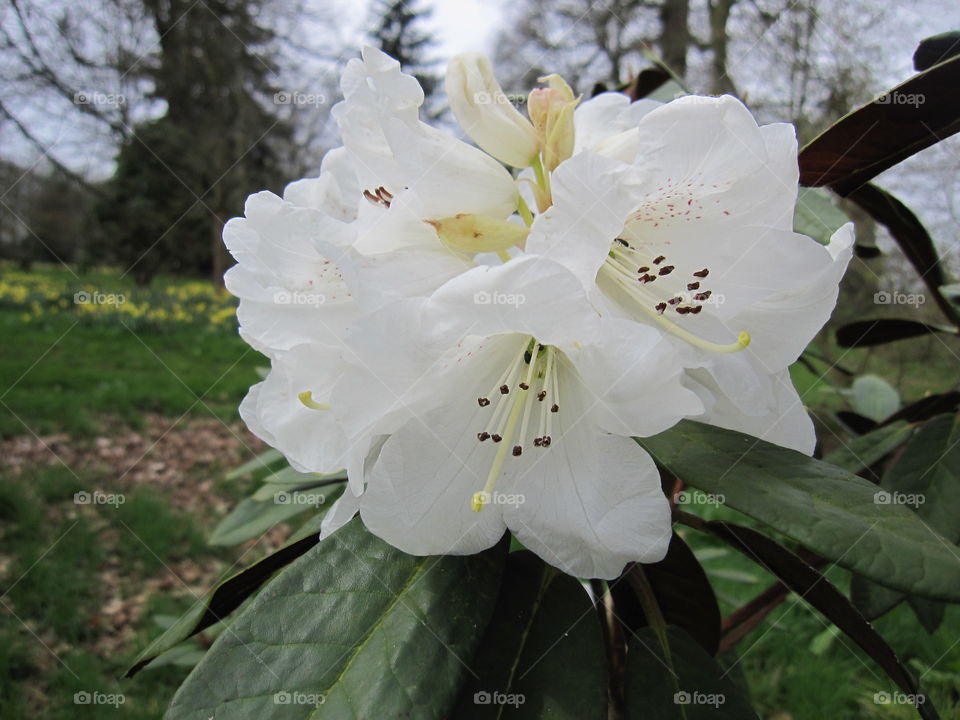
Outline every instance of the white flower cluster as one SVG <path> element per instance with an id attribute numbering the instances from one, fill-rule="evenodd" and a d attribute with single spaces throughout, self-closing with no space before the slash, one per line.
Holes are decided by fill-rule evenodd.
<path id="1" fill-rule="evenodd" d="M 240 410 L 249 427 L 302 471 L 325 473 L 347 468 L 350 488 L 326 516 L 323 534 L 330 534 L 358 512 L 371 532 L 410 554 L 474 553 L 496 544 L 507 529 L 546 561 L 575 576 L 613 578 L 628 561 L 655 562 L 666 553 L 671 531 L 669 506 L 652 459 L 630 438 L 661 433 L 685 417 L 746 432 L 811 453 L 814 431 L 786 371 L 832 312 L 840 278 L 851 255 L 852 228 L 841 228 L 827 248 L 791 230 L 798 176 L 794 130 L 784 123 L 759 127 L 745 107 L 732 97 L 679 99 L 664 105 L 609 92 L 582 102 L 558 76 L 530 94 L 525 117 L 508 102 L 477 102 L 504 95 L 485 57 L 469 54 L 453 59 L 445 83 L 450 106 L 477 148 L 420 121 L 423 90 L 393 59 L 369 47 L 346 66 L 341 83 L 344 99 L 332 110 L 344 145 L 326 154 L 319 176 L 291 183 L 282 198 L 265 191 L 248 198 L 244 217 L 229 221 L 223 236 L 237 263 L 226 275 L 227 288 L 238 297 L 242 337 L 272 360 L 268 378 L 251 389 Z M 523 298 L 523 302 L 477 301 L 498 297 Z"/>

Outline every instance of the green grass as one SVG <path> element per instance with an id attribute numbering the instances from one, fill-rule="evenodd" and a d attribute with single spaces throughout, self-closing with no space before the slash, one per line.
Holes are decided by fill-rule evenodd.
<path id="1" fill-rule="evenodd" d="M 103 657 L 93 650 L 95 643 L 113 630 L 100 612 L 109 596 L 100 573 L 112 567 L 124 596 L 138 591 L 141 578 L 165 576 L 176 562 L 190 559 L 196 562 L 231 559 L 233 552 L 207 547 L 198 518 L 174 509 L 159 492 L 138 488 L 119 505 L 74 505 L 74 492 L 95 487 L 109 488 L 110 476 L 79 479 L 63 467 L 28 469 L 23 478 L 0 477 L 0 546 L 9 563 L 0 592 L 0 700 L 1 717 L 29 717 L 28 708 L 42 708 L 44 718 L 68 720 L 76 717 L 137 719 L 160 718 L 169 699 L 186 674 L 188 668 L 167 666 L 144 672 L 131 681 L 118 679 L 139 650 L 162 631 L 152 620 L 157 611 L 178 615 L 187 609 L 188 598 L 163 597 L 147 604 L 135 640 L 118 655 Z M 124 705 L 75 705 L 74 693 L 123 693 Z"/>
<path id="2" fill-rule="evenodd" d="M 0 345 L 0 438 L 32 432 L 41 435 L 62 431 L 89 436 L 109 429 L 108 419 L 138 428 L 145 413 L 152 412 L 177 417 L 182 414 L 213 415 L 225 420 L 237 419 L 237 405 L 249 386 L 257 381 L 256 369 L 267 361 L 247 346 L 235 333 L 210 331 L 189 327 L 158 332 L 140 330 L 135 333 L 119 323 L 84 324 L 64 316 L 53 316 L 25 324 L 16 310 L 0 310 L 0 333 L 9 340 Z"/>

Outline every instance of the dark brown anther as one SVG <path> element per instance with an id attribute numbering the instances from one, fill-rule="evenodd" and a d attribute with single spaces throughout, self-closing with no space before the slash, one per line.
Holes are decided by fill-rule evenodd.
<path id="1" fill-rule="evenodd" d="M 559 408 L 558 404 L 554 404 L 550 409 L 551 412 L 555 413 L 559 412 Z"/>
<path id="2" fill-rule="evenodd" d="M 368 190 L 363 190 L 363 196 L 369 201 L 375 204 L 381 204 L 381 199 Z"/>
<path id="3" fill-rule="evenodd" d="M 630 246 L 628 242 L 623 239 L 618 237 L 613 241 L 625 247 L 629 248 Z"/>
<path id="4" fill-rule="evenodd" d="M 549 447 L 551 443 L 552 440 L 550 436 L 545 436 L 542 440 L 541 446 L 544 447 Z"/>
<path id="5" fill-rule="evenodd" d="M 674 266 L 668 266 L 661 267 L 658 274 L 661 276 L 669 275 L 675 268 Z"/>
<path id="6" fill-rule="evenodd" d="M 522 453 L 522 447 L 519 445 L 513 447 L 512 451 L 512 455 L 515 457 L 520 456 Z"/>
<path id="7" fill-rule="evenodd" d="M 698 301 L 703 301 L 707 299 L 712 295 L 712 291 L 706 291 L 701 293 L 697 293 L 693 298 Z"/>
<path id="8" fill-rule="evenodd" d="M 485 407 L 489 405 L 490 403 L 489 399 L 488 399 L 484 397 L 480 397 L 479 399 L 478 397 L 478 405 L 481 407 Z"/>
<path id="9" fill-rule="evenodd" d="M 678 297 L 671 298 L 668 302 L 671 306 L 675 305 L 682 301 L 682 297 L 676 296 Z"/>
<path id="10" fill-rule="evenodd" d="M 542 438 L 535 438 L 533 442 L 534 446 L 538 447 L 542 446 Z"/>
<path id="11" fill-rule="evenodd" d="M 656 280 L 656 276 L 649 274 L 645 274 L 639 278 L 639 281 L 644 284 L 651 282 Z"/>
<path id="12" fill-rule="evenodd" d="M 700 288 L 700 283 L 698 282 L 687 283 L 687 290 L 690 291 L 696 290 Z"/>
<path id="13" fill-rule="evenodd" d="M 642 266 L 637 269 L 638 274 L 641 273 L 646 273 L 651 269 L 647 266 Z"/>
<path id="14" fill-rule="evenodd" d="M 388 201 L 393 199 L 393 195 L 382 186 L 377 189 L 377 195 L 383 199 Z"/>
<path id="15" fill-rule="evenodd" d="M 661 256 L 658 256 L 652 261 L 654 265 L 658 265 L 663 261 L 665 260 L 665 256 L 659 255 Z"/>
<path id="16" fill-rule="evenodd" d="M 526 382 L 522 382 L 519 384 L 519 388 L 525 391 L 529 389 L 529 385 Z"/>
<path id="17" fill-rule="evenodd" d="M 676 312 L 681 315 L 689 314 L 689 313 L 697 311 L 695 307 L 687 306 L 681 306 L 676 309 Z"/>
<path id="18" fill-rule="evenodd" d="M 696 306 L 692 308 L 691 307 L 690 312 L 693 314 L 697 314 L 701 312 L 703 308 L 703 306 Z"/>
<path id="19" fill-rule="evenodd" d="M 505 395 L 509 393 L 509 389 L 508 385 L 504 384 L 502 385 L 501 385 L 499 389 L 501 394 Z"/>
<path id="20" fill-rule="evenodd" d="M 478 433 L 477 437 L 480 442 L 482 442 L 486 440 L 490 437 L 489 433 L 485 431 Z"/>
<path id="21" fill-rule="evenodd" d="M 659 302 L 655 307 L 656 311 L 662 314 L 666 309 L 668 305 L 664 302 Z"/>
<path id="22" fill-rule="evenodd" d="M 537 400 L 539 401 L 543 401 L 545 399 L 546 395 L 547 394 L 545 390 L 541 390 L 538 394 L 537 396 Z"/>
<path id="23" fill-rule="evenodd" d="M 493 442 L 497 443 L 501 442 L 502 438 L 503 437 L 498 434 L 495 433 L 491 435 L 491 440 L 492 438 Z"/>
<path id="24" fill-rule="evenodd" d="M 707 277 L 709 273 L 709 269 L 705 268 L 703 270 L 696 272 L 695 271 L 692 275 L 695 277 L 703 278 Z"/>

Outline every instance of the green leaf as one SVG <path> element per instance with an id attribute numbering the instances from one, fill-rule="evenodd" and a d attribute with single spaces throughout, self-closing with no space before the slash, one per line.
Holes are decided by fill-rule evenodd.
<path id="1" fill-rule="evenodd" d="M 636 439 L 659 463 L 692 486 L 722 498 L 728 506 L 769 525 L 826 558 L 864 576 L 903 591 L 950 602 L 960 602 L 960 550 L 927 526 L 907 506 L 875 503 L 878 488 L 870 482 L 818 460 L 741 433 L 684 420 L 669 431 L 653 437 Z"/>
<path id="2" fill-rule="evenodd" d="M 881 422 L 886 418 L 895 413 L 900 407 L 900 401 L 899 392 L 879 376 L 867 374 L 856 378 L 851 387 L 851 404 L 855 412 L 877 422 Z"/>
<path id="3" fill-rule="evenodd" d="M 872 102 L 846 115 L 805 146 L 799 154 L 800 184 L 809 187 L 829 186 L 844 194 L 866 183 L 879 173 L 960 130 L 960 101 L 955 90 L 960 82 L 960 58 L 955 57 L 925 70 L 880 96 Z"/>
<path id="4" fill-rule="evenodd" d="M 308 473 L 302 473 L 289 466 L 264 478 L 264 483 L 275 484 L 280 484 L 299 485 L 308 484 L 315 481 L 324 480 L 347 479 L 346 470 L 335 473 L 328 474 Z"/>
<path id="5" fill-rule="evenodd" d="M 869 183 L 848 194 L 848 199 L 858 205 L 871 217 L 886 228 L 915 269 L 919 276 L 936 295 L 933 300 L 941 300 L 938 288 L 948 283 L 945 269 L 933 240 L 928 231 L 913 211 L 895 196 L 880 187 Z"/>
<path id="6" fill-rule="evenodd" d="M 265 470 L 269 470 L 284 458 L 278 450 L 271 448 L 231 471 L 225 476 L 227 480 L 235 479 L 250 474 L 254 474 Z"/>
<path id="7" fill-rule="evenodd" d="M 324 513 L 320 513 L 303 525 L 284 547 L 249 567 L 220 582 L 201 599 L 197 600 L 188 612 L 166 626 L 165 631 L 138 655 L 134 663 L 123 676 L 130 678 L 162 654 L 171 651 L 183 641 L 222 621 L 241 605 L 278 571 L 318 544 L 320 526 Z"/>
<path id="8" fill-rule="evenodd" d="M 555 570 L 527 550 L 509 555 L 495 610 L 476 655 L 469 663 L 476 676 L 468 678 L 449 717 L 459 720 L 479 720 L 505 717 L 528 720 L 547 718 L 578 720 L 602 720 L 606 718 L 607 674 L 603 634 L 597 613 L 580 582 Z"/>
<path id="9" fill-rule="evenodd" d="M 918 620 L 924 628 L 929 634 L 933 634 L 939 627 L 945 618 L 946 608 L 944 604 L 916 597 L 913 597 L 908 600 L 910 606 Z"/>
<path id="10" fill-rule="evenodd" d="M 955 415 L 943 415 L 933 419 L 919 427 L 902 454 L 884 476 L 880 486 L 891 493 L 890 500 L 896 502 L 902 499 L 934 530 L 952 542 L 960 542 L 960 422 Z"/>
<path id="11" fill-rule="evenodd" d="M 960 31 L 950 31 L 926 38 L 920 42 L 913 56 L 914 70 L 923 71 L 949 58 L 960 54 Z"/>
<path id="12" fill-rule="evenodd" d="M 917 429 L 897 462 L 888 469 L 881 481 L 880 486 L 885 494 L 882 499 L 887 502 L 913 508 L 920 520 L 949 541 L 960 542 L 960 420 L 951 414 L 934 418 Z M 905 599 L 905 594 L 884 586 L 889 585 L 881 579 L 881 584 L 870 583 L 855 577 L 851 587 L 851 597 L 867 618 L 873 619 L 886 613 Z M 925 627 L 938 624 L 939 611 L 921 603 L 919 612 L 913 598 L 909 598 L 912 607 Z"/>
<path id="13" fill-rule="evenodd" d="M 642 565 L 642 569 L 666 623 L 681 628 L 700 644 L 708 654 L 716 655 L 720 640 L 721 614 L 713 589 L 700 562 L 686 543 L 675 533 L 671 539 L 667 555 L 660 562 Z M 632 630 L 648 625 L 639 599 L 630 583 L 618 580 L 610 584 L 617 614 L 627 627 Z M 624 575 L 629 576 L 632 566 Z"/>
<path id="14" fill-rule="evenodd" d="M 778 578 L 780 582 L 821 613 L 870 656 L 906 694 L 919 695 L 919 685 L 882 637 L 857 611 L 847 598 L 820 573 L 777 542 L 753 529 L 731 523 L 712 521 L 703 524 L 700 528 L 712 533 L 729 543 L 766 570 Z M 926 703 L 918 709 L 922 717 L 928 720 L 937 720 L 938 716 L 932 704 Z"/>
<path id="15" fill-rule="evenodd" d="M 832 202 L 828 193 L 816 188 L 801 188 L 799 192 L 794 217 L 794 231 L 809 236 L 824 245 L 828 244 L 833 233 L 842 226 L 850 221 L 847 215 Z"/>
<path id="16" fill-rule="evenodd" d="M 352 720 L 407 717 L 426 720 L 446 718 L 486 626 L 497 598 L 506 551 L 506 542 L 484 553 L 468 556 L 417 557 L 406 555 L 371 535 L 356 518 L 289 566 L 261 592 L 219 638 L 177 692 L 165 716 L 169 720 L 207 720 L 212 717 L 239 720 L 282 718 L 286 720 Z"/>
<path id="17" fill-rule="evenodd" d="M 276 493 L 263 500 L 248 498 L 240 502 L 215 528 L 209 539 L 209 544 L 217 546 L 227 546 L 234 545 L 259 536 L 274 526 L 307 511 L 315 511 L 328 508 L 343 491 L 343 486 L 330 488 L 322 488 L 301 492 L 294 492 L 287 488 L 282 488 Z"/>
<path id="18" fill-rule="evenodd" d="M 909 439 L 913 432 L 913 428 L 905 421 L 901 420 L 881 427 L 864 435 L 857 437 L 841 446 L 824 457 L 823 461 L 852 473 L 857 473 L 882 459 Z"/>
<path id="19" fill-rule="evenodd" d="M 938 332 L 954 334 L 953 328 L 914 321 L 898 319 L 877 319 L 852 322 L 839 328 L 836 333 L 837 344 L 845 348 L 865 347 L 883 344 L 913 337 L 919 337 Z"/>
<path id="20" fill-rule="evenodd" d="M 926 396 L 908 405 L 886 420 L 885 425 L 902 420 L 912 423 L 924 422 L 937 415 L 947 413 L 955 413 L 960 407 L 960 391 L 950 391 L 945 393 Z"/>
<path id="21" fill-rule="evenodd" d="M 652 628 L 645 628 L 631 637 L 628 645 L 626 693 L 626 720 L 744 720 L 757 717 L 746 698 L 733 680 L 700 645 L 679 628 L 667 625 L 668 652 L 664 651 Z"/>

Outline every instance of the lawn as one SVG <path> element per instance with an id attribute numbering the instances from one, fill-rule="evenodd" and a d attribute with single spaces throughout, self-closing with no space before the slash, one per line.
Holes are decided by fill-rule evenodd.
<path id="1" fill-rule="evenodd" d="M 0 439 L 5 449 L 0 468 L 0 710 L 2 718 L 158 718 L 209 634 L 168 663 L 158 662 L 129 681 L 117 679 L 141 649 L 222 574 L 247 564 L 284 540 L 285 527 L 236 548 L 211 547 L 206 540 L 218 520 L 256 487 L 250 478 L 225 479 L 226 472 L 261 449 L 239 424 L 235 407 L 266 361 L 238 338 L 230 299 L 206 283 L 163 278 L 141 290 L 106 269 L 75 277 L 64 268 L 42 267 L 25 276 L 6 265 L 0 287 L 0 329 L 7 340 L 0 347 Z M 875 705 L 874 692 L 892 689 L 880 670 L 792 595 L 726 659 L 736 676 L 744 676 L 764 719 L 821 720 L 824 706 L 831 706 L 831 720 L 913 717 L 908 707 Z M 934 694 L 944 717 L 960 717 L 960 646 L 956 638 L 960 609 L 951 607 L 941 628 L 930 636 L 905 605 L 877 622 L 880 631 Z M 821 339 L 822 351 L 856 372 L 875 372 L 899 387 L 906 401 L 957 386 L 957 349 L 931 339 L 927 357 L 904 374 L 900 367 L 912 359 L 897 347 L 848 353 Z M 764 590 L 773 580 L 733 551 L 718 551 L 690 530 L 685 534 L 714 581 L 725 614 Z M 848 398 L 816 381 L 820 372 L 797 369 L 796 378 L 823 415 L 848 407 Z M 74 698 L 93 692 L 124 695 L 123 705 L 87 705 L 80 712 Z M 74 494 L 94 491 L 123 497 L 123 503 L 77 504 Z M 77 303 L 77 292 L 124 295 L 124 303 Z M 827 576 L 843 589 L 850 582 L 844 570 L 833 568 Z M 724 508 L 705 512 L 749 522 Z"/>

